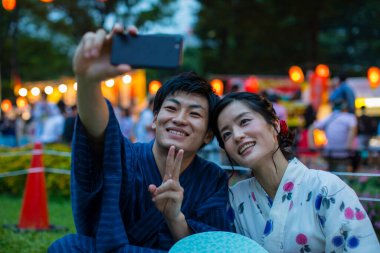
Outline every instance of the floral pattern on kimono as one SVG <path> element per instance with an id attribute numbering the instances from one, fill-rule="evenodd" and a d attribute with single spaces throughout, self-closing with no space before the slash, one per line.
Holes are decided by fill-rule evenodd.
<path id="1" fill-rule="evenodd" d="M 304 166 L 298 159 L 294 158 L 289 163 L 275 196 L 273 202 L 268 195 L 254 177 L 242 181 L 231 187 L 230 198 L 231 206 L 234 211 L 234 224 L 237 232 L 253 239 L 270 252 L 287 252 L 291 253 L 298 252 L 380 252 L 380 246 L 372 225 L 355 192 L 338 177 L 328 172 L 310 169 Z"/>

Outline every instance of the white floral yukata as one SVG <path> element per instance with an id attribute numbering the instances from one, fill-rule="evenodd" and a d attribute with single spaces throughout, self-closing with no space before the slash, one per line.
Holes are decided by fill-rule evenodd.
<path id="1" fill-rule="evenodd" d="M 355 192 L 345 183 L 336 176 L 328 172 L 309 169 L 294 157 L 289 163 L 273 202 L 255 178 L 246 179 L 233 186 L 230 195 L 230 199 L 233 210 L 234 221 L 237 232 L 255 240 L 267 250 L 274 253 L 285 252 L 289 253 L 302 252 L 380 252 L 380 245 L 371 223 Z"/>

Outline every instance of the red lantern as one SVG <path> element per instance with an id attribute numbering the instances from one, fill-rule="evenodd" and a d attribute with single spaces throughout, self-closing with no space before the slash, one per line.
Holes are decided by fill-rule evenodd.
<path id="1" fill-rule="evenodd" d="M 5 113 L 9 112 L 12 108 L 12 102 L 8 99 L 4 99 L 1 104 L 1 108 Z"/>
<path id="2" fill-rule="evenodd" d="M 16 6 L 16 0 L 2 0 L 2 4 L 4 9 L 8 11 L 10 11 L 14 10 L 14 9 Z"/>
<path id="3" fill-rule="evenodd" d="M 53 0 L 39 0 L 44 3 L 49 3 L 53 2 Z"/>
<path id="4" fill-rule="evenodd" d="M 154 80 L 150 82 L 149 87 L 148 89 L 150 94 L 153 95 L 155 95 L 160 87 L 161 87 L 161 83 L 159 81 L 155 80 Z"/>
<path id="5" fill-rule="evenodd" d="M 223 94 L 223 92 L 224 88 L 223 83 L 222 81 L 218 79 L 215 79 L 211 81 L 211 85 L 215 92 L 218 96 L 222 96 Z"/>
<path id="6" fill-rule="evenodd" d="M 370 67 L 368 70 L 367 75 L 370 85 L 370 87 L 374 89 L 378 87 L 380 83 L 380 69 L 377 67 Z"/>
<path id="7" fill-rule="evenodd" d="M 22 109 L 26 108 L 26 107 L 28 104 L 27 99 L 24 97 L 18 97 L 16 100 L 16 104 L 18 108 Z"/>
<path id="8" fill-rule="evenodd" d="M 253 76 L 252 76 L 247 79 L 246 80 L 244 84 L 244 87 L 247 92 L 256 93 L 259 91 L 259 84 L 257 78 Z"/>
<path id="9" fill-rule="evenodd" d="M 317 65 L 317 66 L 315 71 L 318 76 L 324 78 L 328 78 L 330 75 L 329 69 L 327 65 L 321 64 Z"/>
<path id="10" fill-rule="evenodd" d="M 301 68 L 297 66 L 292 66 L 289 70 L 289 76 L 292 81 L 296 83 L 302 83 L 304 80 L 304 76 L 303 72 Z"/>

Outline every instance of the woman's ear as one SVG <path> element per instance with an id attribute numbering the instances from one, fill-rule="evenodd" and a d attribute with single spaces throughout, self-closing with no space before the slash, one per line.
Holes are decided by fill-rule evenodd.
<path id="1" fill-rule="evenodd" d="M 276 135 L 280 134 L 281 129 L 280 125 L 280 121 L 278 120 L 276 120 L 274 124 L 274 130 L 276 131 L 275 135 L 278 136 Z"/>

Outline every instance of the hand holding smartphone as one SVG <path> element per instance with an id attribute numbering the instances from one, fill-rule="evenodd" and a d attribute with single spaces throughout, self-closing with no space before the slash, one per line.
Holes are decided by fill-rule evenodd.
<path id="1" fill-rule="evenodd" d="M 182 63 L 183 36 L 179 35 L 158 34 L 150 35 L 139 35 L 119 34 L 115 34 L 112 39 L 111 64 L 116 65 L 123 64 L 127 64 L 134 68 L 146 68 L 169 69 L 174 69 L 179 67 Z"/>

